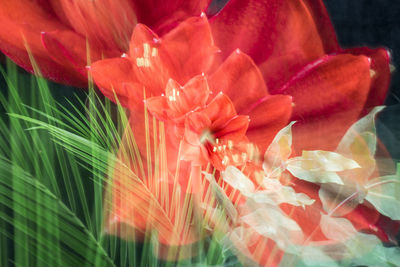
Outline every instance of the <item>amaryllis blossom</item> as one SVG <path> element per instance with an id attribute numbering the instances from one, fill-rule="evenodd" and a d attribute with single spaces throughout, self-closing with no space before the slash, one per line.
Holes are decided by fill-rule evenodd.
<path id="1" fill-rule="evenodd" d="M 386 95 L 390 78 L 389 63 L 389 55 L 385 49 L 356 48 L 348 49 L 340 48 L 333 28 L 322 1 L 299 0 L 230 0 L 218 14 L 208 14 L 216 43 L 221 50 L 222 59 L 227 58 L 238 48 L 251 57 L 259 68 L 270 94 L 292 95 L 294 104 L 292 119 L 299 121 L 294 127 L 295 152 L 300 153 L 302 149 L 334 149 L 346 129 L 355 121 L 372 107 L 383 103 Z M 27 48 L 38 63 L 44 76 L 57 81 L 85 87 L 87 77 L 85 66 L 99 59 L 118 56 L 128 52 L 130 36 L 137 22 L 144 24 L 163 35 L 190 15 L 197 15 L 206 9 L 209 1 L 154 1 L 124 0 L 117 3 L 106 0 L 93 2 L 87 1 L 44 1 L 11 0 L 0 3 L 0 20 L 2 27 L 0 31 L 0 49 L 25 69 L 32 70 Z M 252 92 L 246 92 L 247 97 L 257 96 Z"/>
<path id="2" fill-rule="evenodd" d="M 221 50 L 222 59 L 227 58 L 238 48 L 250 56 L 259 68 L 270 94 L 292 95 L 294 104 L 292 119 L 299 121 L 294 127 L 295 152 L 300 153 L 302 149 L 334 149 L 346 129 L 355 121 L 372 107 L 383 103 L 388 87 L 390 77 L 389 64 L 389 55 L 385 49 L 356 48 L 348 49 L 341 49 L 322 1 L 300 0 L 230 0 L 218 14 L 208 14 L 216 43 Z M 57 81 L 82 86 L 86 84 L 86 71 L 85 66 L 99 59 L 117 56 L 128 52 L 130 36 L 137 22 L 147 25 L 162 36 L 175 26 L 189 16 L 198 14 L 206 9 L 209 1 L 151 1 L 127 0 L 115 2 L 107 0 L 93 2 L 87 1 L 44 1 L 10 0 L 0 3 L 0 20 L 2 27 L 0 31 L 0 49 L 20 65 L 32 71 L 27 48 L 38 63 L 44 76 Z M 260 96 L 251 91 L 246 93 L 247 97 Z M 185 66 L 193 65 L 188 62 Z"/>
<path id="3" fill-rule="evenodd" d="M 188 115 L 185 121 L 185 128 L 183 146 L 182 148 L 183 152 L 182 159 L 190 161 L 194 164 L 200 165 L 204 165 L 210 162 L 216 169 L 222 169 L 229 164 L 230 158 L 225 154 L 234 144 L 239 143 L 244 140 L 250 119 L 247 116 L 237 115 L 234 107 L 231 101 L 226 95 L 220 93 L 206 106 L 200 110 L 192 112 Z"/>
<path id="4" fill-rule="evenodd" d="M 260 69 L 270 93 L 292 95 L 294 104 L 292 120 L 296 120 L 293 130 L 293 139 L 295 150 L 299 154 L 304 149 L 316 149 L 333 150 L 347 129 L 356 120 L 367 113 L 372 107 L 384 103 L 390 79 L 389 56 L 385 49 L 356 48 L 344 49 L 340 47 L 322 0 L 251 0 L 247 1 L 231 0 L 219 13 L 209 20 L 217 46 L 221 49 L 223 58 L 228 57 L 232 51 L 238 48 L 251 57 Z"/>
<path id="5" fill-rule="evenodd" d="M 218 169 L 224 169 L 227 157 L 231 162 L 243 163 L 242 154 L 246 154 L 247 147 L 240 142 L 248 139 L 260 142 L 260 146 L 268 143 L 277 131 L 288 123 L 292 108 L 290 96 L 269 95 L 260 73 L 251 59 L 240 51 L 234 51 L 230 57 L 219 66 L 214 64 L 217 49 L 214 45 L 206 16 L 189 18 L 161 38 L 144 25 L 137 25 L 132 36 L 129 53 L 121 57 L 107 59 L 96 62 L 91 66 L 90 71 L 96 83 L 104 94 L 113 100 L 118 101 L 128 108 L 130 128 L 127 132 L 132 131 L 138 151 L 142 160 L 143 172 L 140 167 L 129 163 L 134 159 L 123 157 L 125 151 L 136 146 L 129 146 L 129 140 L 125 140 L 121 148 L 120 157 L 137 177 L 147 183 L 162 181 L 170 186 L 179 186 L 179 194 L 172 190 L 166 193 L 172 200 L 178 195 L 190 194 L 199 190 L 201 181 L 201 170 L 209 164 Z M 160 232 L 160 240 L 161 244 L 178 245 L 186 244 L 196 241 L 191 237 L 183 237 L 179 240 L 168 238 L 168 225 L 160 224 L 159 218 L 164 218 L 173 224 L 182 217 L 183 201 L 177 201 L 174 212 L 163 212 L 159 209 L 148 215 L 131 216 L 139 212 L 135 203 L 139 201 L 141 206 L 151 207 L 152 197 L 147 200 L 136 195 L 137 189 L 130 187 L 130 178 L 121 174 L 116 165 L 111 188 L 113 198 L 110 213 L 106 220 L 107 229 L 124 238 L 132 238 L 132 228 L 143 232 L 148 226 Z M 165 163 L 160 163 L 153 151 L 165 151 Z M 249 98 L 243 98 L 237 92 L 245 89 L 249 94 Z M 157 167 L 165 165 L 165 169 L 161 172 L 153 170 Z M 155 118 L 162 122 L 162 126 L 155 125 Z M 163 133 L 157 133 L 158 127 L 164 128 Z M 161 174 L 153 179 L 152 172 Z M 152 190 L 158 187 L 151 185 Z M 164 140 L 162 144 L 158 144 L 160 140 Z"/>
<path id="6" fill-rule="evenodd" d="M 192 96 L 191 102 L 179 102 L 181 106 L 170 106 L 169 112 L 164 114 L 157 113 L 151 106 L 150 109 L 158 118 L 171 119 L 175 120 L 195 104 L 204 104 L 208 96 L 205 90 L 210 90 L 214 95 L 219 92 L 226 94 L 232 102 L 237 114 L 249 116 L 250 121 L 246 134 L 250 140 L 260 146 L 260 150 L 264 150 L 278 130 L 287 124 L 291 114 L 292 106 L 291 97 L 283 95 L 270 95 L 266 87 L 260 72 L 250 58 L 239 50 L 234 51 L 222 64 L 216 66 L 217 49 L 214 44 L 207 18 L 203 16 L 190 18 L 166 34 L 161 38 L 148 28 L 141 24 L 137 25 L 132 35 L 129 53 L 121 57 L 102 60 L 92 64 L 90 71 L 96 83 L 104 95 L 114 100 L 116 95 L 119 102 L 131 110 L 132 128 L 140 128 L 143 124 L 142 115 L 139 111 L 143 111 L 143 102 L 147 97 L 149 102 L 159 106 L 159 112 L 165 112 L 166 102 L 160 98 L 162 94 L 169 99 L 175 97 L 180 99 L 186 95 L 177 96 L 168 80 L 172 79 L 177 87 L 182 85 L 186 88 L 194 91 L 193 85 L 198 86 L 198 101 Z M 207 77 L 207 89 L 205 84 L 191 79 L 203 74 Z M 144 139 L 139 135 L 139 143 Z M 176 94 L 181 91 L 175 88 Z M 241 92 L 245 92 L 245 98 Z"/>
<path id="7" fill-rule="evenodd" d="M 210 94 L 208 83 L 204 75 L 199 75 L 191 79 L 183 86 L 172 79 L 169 80 L 166 86 L 165 93 L 159 96 L 151 97 L 145 100 L 146 106 L 152 115 L 154 115 L 159 120 L 164 121 L 169 120 L 174 121 L 178 126 L 183 126 L 187 113 L 203 107 L 205 106 Z"/>
<path id="8" fill-rule="evenodd" d="M 208 7 L 209 0 L 192 1 L 188 0 L 170 0 L 166 1 L 150 0 L 123 0 L 119 1 L 105 0 L 88 1 L 72 0 L 5 0 L 0 2 L 0 50 L 18 64 L 27 70 L 33 72 L 33 68 L 29 56 L 30 52 L 44 76 L 55 81 L 83 87 L 87 87 L 87 74 L 85 66 L 99 59 L 120 55 L 127 51 L 132 31 L 137 23 L 144 23 L 159 33 L 167 31 L 189 16 L 198 15 Z"/>

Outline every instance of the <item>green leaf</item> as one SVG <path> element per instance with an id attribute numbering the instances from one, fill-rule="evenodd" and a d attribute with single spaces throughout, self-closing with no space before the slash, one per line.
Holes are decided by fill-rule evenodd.
<path id="1" fill-rule="evenodd" d="M 351 260 L 351 266 L 366 266 L 393 267 L 397 266 L 400 262 L 400 247 L 385 247 L 380 244 L 375 247 L 374 250 L 367 253 L 356 259 Z"/>
<path id="2" fill-rule="evenodd" d="M 61 265 L 68 266 L 82 266 L 86 264 L 93 266 L 114 266 L 113 262 L 99 243 L 82 223 L 74 213 L 70 210 L 55 196 L 45 186 L 25 172 L 2 157 L 0 157 L 0 206 L 12 208 L 14 212 L 14 216 L 4 213 L 4 209 L 0 209 L 0 220 L 13 225 L 16 231 L 31 237 L 34 237 L 36 241 L 33 245 L 39 254 L 61 261 Z M 52 251 L 57 252 L 58 248 L 60 255 L 51 253 Z"/>

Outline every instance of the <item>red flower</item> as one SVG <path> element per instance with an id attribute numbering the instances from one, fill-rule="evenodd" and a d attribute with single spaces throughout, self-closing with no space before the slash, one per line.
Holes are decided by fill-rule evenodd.
<path id="1" fill-rule="evenodd" d="M 287 125 L 292 109 L 290 96 L 270 96 L 261 75 L 251 58 L 237 50 L 220 66 L 213 65 L 217 49 L 214 45 L 207 19 L 203 16 L 188 19 L 161 38 L 144 25 L 137 25 L 132 36 L 129 52 L 126 56 L 98 61 L 91 66 L 90 71 L 96 83 L 104 94 L 115 101 L 115 94 L 121 103 L 129 109 L 130 129 L 133 133 L 138 149 L 143 160 L 143 172 L 132 170 L 142 181 L 162 179 L 170 184 L 179 183 L 181 195 L 198 190 L 202 168 L 209 162 L 219 169 L 223 169 L 226 157 L 233 162 L 240 151 L 246 148 L 241 141 L 246 140 L 245 133 L 252 140 L 259 141 L 260 145 L 268 144 L 278 130 Z M 138 189 L 129 187 L 129 178 L 114 174 L 112 188 L 113 203 L 106 223 L 112 231 L 124 238 L 132 237 L 124 230 L 131 229 L 145 230 L 146 224 L 145 215 L 129 216 L 138 212 L 135 202 L 139 202 L 141 206 L 151 206 L 151 203 L 144 203 L 144 199 L 135 195 Z M 150 153 L 160 148 L 157 142 L 161 139 L 153 133 L 157 128 L 150 117 L 146 122 L 143 99 L 150 114 L 162 121 L 165 129 L 165 143 L 166 167 L 161 177 L 151 178 L 151 169 L 161 165 Z M 156 221 L 150 226 L 162 232 L 163 238 L 159 240 L 164 244 L 171 244 L 167 232 L 167 227 Z M 185 244 L 193 242 L 193 238 L 185 238 L 181 240 L 175 240 L 173 244 Z M 176 212 L 166 212 L 170 216 L 165 219 L 172 222 L 176 222 Z M 164 218 L 166 213 L 156 209 L 154 218 Z M 121 151 L 129 150 L 129 139 L 122 145 Z M 192 189 L 188 188 L 188 180 L 192 180 Z M 247 91 L 247 97 L 243 98 L 241 91 Z M 150 186 L 154 191 L 157 186 Z M 181 161 L 182 158 L 191 162 Z M 173 199 L 172 194 L 167 199 Z"/>
<path id="2" fill-rule="evenodd" d="M 185 123 L 185 128 L 183 146 L 183 152 L 182 159 L 190 161 L 194 165 L 200 166 L 205 165 L 209 162 L 217 169 L 222 170 L 229 164 L 231 164 L 230 159 L 231 154 L 229 151 L 236 143 L 240 143 L 245 137 L 249 122 L 248 116 L 237 115 L 233 104 L 226 95 L 220 93 L 205 107 L 199 111 L 191 112 L 187 117 Z"/>
<path id="3" fill-rule="evenodd" d="M 292 95 L 294 106 L 292 119 L 298 121 L 293 128 L 294 146 L 298 154 L 304 149 L 316 149 L 333 150 L 346 130 L 372 107 L 383 103 L 386 95 L 390 78 L 388 51 L 381 49 L 370 49 L 366 48 L 344 49 L 339 47 L 334 30 L 321 0 L 251 0 L 247 1 L 231 0 L 217 15 L 209 20 L 217 46 L 221 48 L 223 58 L 228 57 L 237 47 L 250 56 L 260 69 L 270 93 Z"/>
<path id="4" fill-rule="evenodd" d="M 351 123 L 367 112 L 369 108 L 381 104 L 385 98 L 390 78 L 388 53 L 383 49 L 370 49 L 366 48 L 340 49 L 332 25 L 321 0 L 312 1 L 308 0 L 248 0 L 232 0 L 216 15 L 210 14 L 210 22 L 217 45 L 221 50 L 223 59 L 227 58 L 238 48 L 250 56 L 260 69 L 269 93 L 289 95 L 293 97 L 294 106 L 292 120 L 299 121 L 293 128 L 295 149 L 298 153 L 303 149 L 319 149 L 332 150 Z M 121 55 L 128 50 L 129 38 L 137 22 L 146 24 L 158 33 L 163 35 L 190 15 L 198 14 L 205 9 L 209 1 L 169 1 L 165 2 L 153 1 L 125 0 L 114 3 L 104 0 L 94 2 L 70 1 L 40 1 L 14 0 L 0 3 L 0 49 L 20 65 L 32 72 L 32 67 L 26 50 L 27 46 L 38 63 L 44 76 L 60 82 L 82 86 L 86 85 L 86 71 L 84 67 L 88 64 L 87 45 L 90 49 L 90 61 Z M 201 48 L 201 53 L 190 49 L 193 61 L 177 62 L 171 59 L 176 68 L 190 70 L 204 69 L 203 66 L 196 66 L 192 63 L 200 61 L 196 57 L 205 56 Z M 165 78 L 172 78 L 182 84 L 194 76 L 193 71 L 189 76 L 182 80 L 168 72 Z M 181 51 L 176 42 L 169 44 L 168 53 L 175 49 L 183 54 L 190 51 Z M 132 67 L 121 59 L 120 65 L 124 64 L 127 71 Z M 162 73 L 160 73 L 160 84 L 165 84 Z M 195 42 L 206 43 L 199 37 Z M 146 73 L 140 74 L 145 79 Z M 234 98 L 228 95 L 235 102 Z"/>
<path id="5" fill-rule="evenodd" d="M 175 81 L 171 79 L 168 82 L 165 91 L 165 95 L 152 97 L 147 99 L 145 103 L 151 114 L 161 121 L 171 120 L 178 124 L 183 124 L 185 119 L 185 115 L 189 112 L 200 108 L 206 105 L 210 92 L 207 81 L 204 75 L 200 75 L 194 77 L 182 87 Z"/>
<path id="6" fill-rule="evenodd" d="M 87 78 L 85 66 L 94 61 L 104 58 L 120 55 L 127 50 L 131 33 L 137 22 L 143 23 L 160 33 L 167 31 L 188 17 L 200 14 L 208 5 L 209 0 L 191 1 L 170 0 L 166 1 L 149 0 L 122 0 L 117 2 L 106 0 L 87 1 L 65 0 L 4 0 L 0 4 L 0 50 L 21 66 L 32 73 L 33 69 L 29 56 L 30 52 L 44 76 L 58 82 L 85 87 L 87 86 Z M 86 53 L 90 50 L 90 55 Z"/>
<path id="7" fill-rule="evenodd" d="M 115 94 L 121 104 L 136 112 L 131 113 L 133 129 L 142 127 L 143 119 L 137 118 L 143 115 L 139 111 L 143 110 L 144 92 L 147 97 L 155 97 L 147 99 L 151 104 L 150 111 L 160 119 L 177 119 L 195 105 L 200 105 L 206 101 L 206 85 L 201 82 L 201 78 L 197 78 L 189 82 L 191 78 L 205 73 L 211 91 L 220 91 L 227 95 L 233 103 L 234 107 L 238 114 L 250 116 L 250 123 L 246 134 L 251 142 L 256 143 L 263 152 L 277 132 L 287 124 L 291 115 L 292 105 L 290 96 L 278 95 L 269 95 L 261 74 L 254 62 L 246 55 L 239 51 L 234 51 L 219 67 L 213 64 L 217 49 L 214 44 L 207 19 L 203 16 L 188 19 L 161 38 L 145 26 L 140 24 L 135 28 L 130 45 L 130 54 L 125 57 L 112 58 L 95 62 L 91 67 L 91 74 L 104 95 L 113 100 Z M 173 97 L 173 90 L 168 89 L 187 83 L 182 90 L 191 95 L 191 100 L 173 107 L 166 103 L 166 98 L 159 98 L 163 94 Z M 193 99 L 194 86 L 200 86 L 201 94 Z M 139 136 L 138 143 L 144 143 L 144 139 Z M 167 84 L 170 78 L 177 82 Z M 166 85 L 169 92 L 165 92 Z M 242 92 L 246 92 L 245 97 Z M 170 109 L 167 113 L 165 109 Z"/>

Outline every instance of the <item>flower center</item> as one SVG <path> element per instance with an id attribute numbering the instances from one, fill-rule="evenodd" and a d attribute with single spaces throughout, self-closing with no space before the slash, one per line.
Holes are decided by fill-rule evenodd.
<path id="1" fill-rule="evenodd" d="M 209 129 L 204 129 L 206 130 L 203 130 L 202 134 L 201 134 L 199 139 L 201 144 L 205 145 L 207 142 L 213 144 L 215 143 L 215 139 L 212 133 Z"/>

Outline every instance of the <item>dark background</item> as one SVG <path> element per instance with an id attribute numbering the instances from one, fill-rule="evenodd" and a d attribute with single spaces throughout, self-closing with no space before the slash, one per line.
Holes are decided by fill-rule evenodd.
<path id="1" fill-rule="evenodd" d="M 383 46 L 389 50 L 392 56 L 392 63 L 396 69 L 392 74 L 391 86 L 386 101 L 387 108 L 380 114 L 377 124 L 378 135 L 385 144 L 395 160 L 400 161 L 400 57 L 400 0 L 324 0 L 336 30 L 340 44 L 344 47 L 364 46 L 377 47 Z"/>

